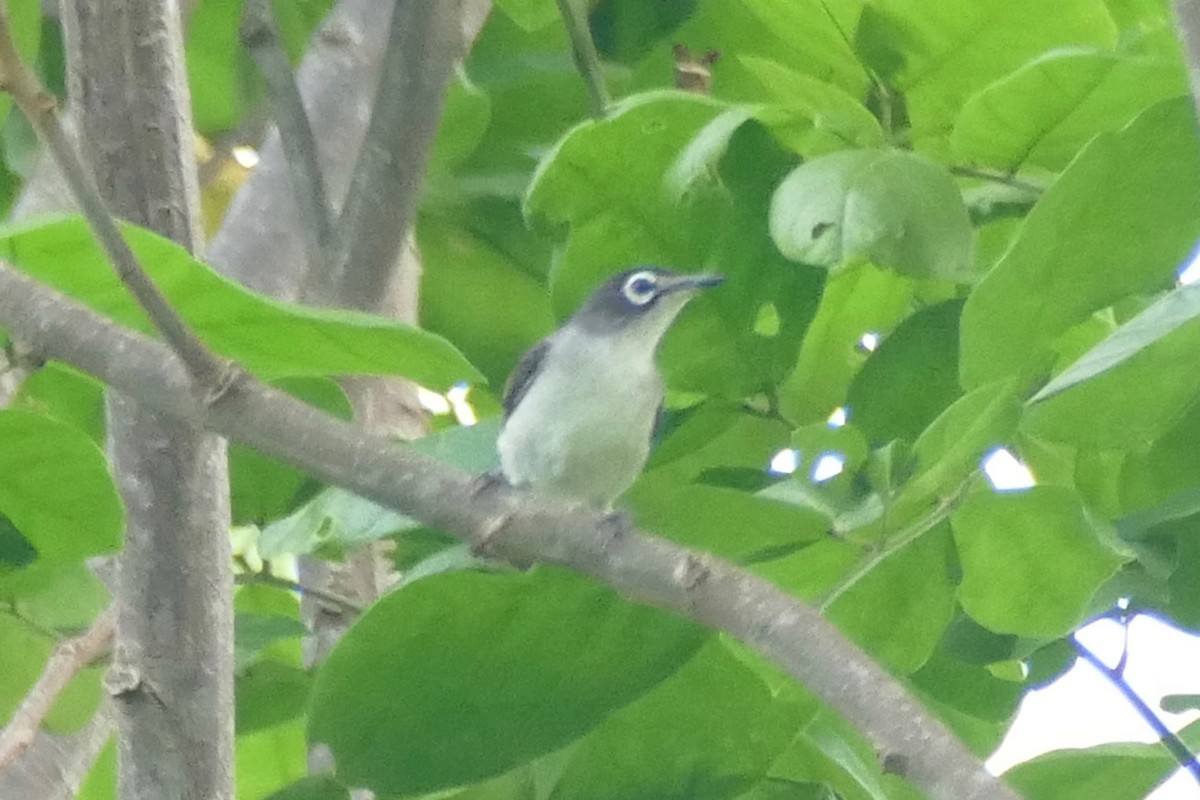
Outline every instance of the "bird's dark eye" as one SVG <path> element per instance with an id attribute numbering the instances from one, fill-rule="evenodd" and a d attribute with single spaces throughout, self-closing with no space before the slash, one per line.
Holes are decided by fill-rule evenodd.
<path id="1" fill-rule="evenodd" d="M 638 306 L 646 305 L 656 297 L 658 285 L 654 274 L 642 272 L 631 276 L 625 283 L 623 287 L 623 293 L 628 301 L 632 304 Z"/>

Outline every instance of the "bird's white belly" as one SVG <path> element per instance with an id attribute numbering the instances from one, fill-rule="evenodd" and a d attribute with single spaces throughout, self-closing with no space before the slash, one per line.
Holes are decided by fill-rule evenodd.
<path id="1" fill-rule="evenodd" d="M 661 382 L 651 361 L 643 367 L 609 359 L 592 360 L 585 354 L 574 353 L 575 358 L 558 357 L 546 365 L 546 369 L 562 370 L 562 380 L 536 381 L 507 422 L 498 442 L 502 468 L 510 483 L 606 506 L 627 489 L 641 472 L 649 453 L 650 439 L 662 395 Z M 623 364 L 619 374 L 605 367 L 606 363 Z"/>

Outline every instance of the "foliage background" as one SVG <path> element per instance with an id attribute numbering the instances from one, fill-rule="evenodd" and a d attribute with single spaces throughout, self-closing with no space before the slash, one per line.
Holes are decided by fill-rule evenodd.
<path id="1" fill-rule="evenodd" d="M 627 502 L 640 524 L 673 540 L 738 561 L 823 609 L 843 631 L 902 679 L 982 757 L 1000 742 L 1023 694 L 1059 676 L 1075 659 L 1070 634 L 1096 615 L 1156 614 L 1182 627 L 1200 628 L 1200 377 L 1197 291 L 1175 283 L 1200 234 L 1200 151 L 1184 66 L 1167 8 L 1156 0 L 974 0 L 601 0 L 588 17 L 615 103 L 603 120 L 588 119 L 588 99 L 554 2 L 500 0 L 451 89 L 415 233 L 424 264 L 420 332 L 371 317 L 288 307 L 239 290 L 156 237 L 132 231 L 133 246 L 204 341 L 318 406 L 348 414 L 334 374 L 405 374 L 440 392 L 464 380 L 483 423 L 459 428 L 448 417 L 419 448 L 474 471 L 491 465 L 498 389 L 521 351 L 567 315 L 600 278 L 639 262 L 723 272 L 729 283 L 697 301 L 666 341 L 661 359 L 670 387 L 668 430 Z M 235 534 L 249 563 L 310 553 L 334 559 L 361 542 L 389 536 L 406 582 L 372 608 L 315 674 L 301 668 L 298 603 L 288 590 L 255 584 L 238 589 L 238 797 L 335 798 L 362 784 L 387 797 L 451 792 L 452 797 L 910 798 L 917 790 L 881 767 L 861 734 L 733 641 L 619 599 L 603 588 L 560 571 L 487 569 L 444 537 L 241 449 L 233 453 Z M 101 454 L 100 385 L 54 363 L 27 379 L 0 420 L 0 718 L 6 718 L 36 678 L 57 638 L 86 626 L 108 599 L 83 559 L 119 549 L 122 512 Z M 197 130 L 219 151 L 261 130 L 263 90 L 236 37 L 240 3 L 203 0 L 189 21 L 189 73 Z M 5 229 L 0 250 L 15 265 L 128 325 L 146 327 L 75 218 Z M 1012 770 L 1008 782 L 1031 798 L 1140 798 L 1175 765 L 1164 749 L 1132 745 L 1053 754 Z M 25 47 L 51 86 L 62 87 L 63 54 L 55 23 L 33 2 L 12 4 Z M 672 44 L 720 51 L 709 95 L 674 91 Z M 5 115 L 3 193 L 11 203 L 31 165 L 33 136 L 18 114 Z M 81 674 L 46 724 L 55 732 L 78 729 L 100 701 L 99 668 Z M 979 472 L 980 459 L 1002 445 L 1031 467 L 1037 487 L 996 493 Z M 295 59 L 331 4 L 316 0 L 275 5 Z M 241 174 L 226 159 L 205 188 L 212 229 Z M 306 740 L 328 742 L 339 762 L 338 778 L 304 778 Z M 80 796 L 112 797 L 112 754 L 99 762 Z M 790 476 L 765 471 L 773 455 L 791 447 L 799 466 Z M 830 454 L 843 463 L 838 476 L 817 481 L 813 467 Z M 865 333 L 883 337 L 877 350 L 860 346 Z"/>

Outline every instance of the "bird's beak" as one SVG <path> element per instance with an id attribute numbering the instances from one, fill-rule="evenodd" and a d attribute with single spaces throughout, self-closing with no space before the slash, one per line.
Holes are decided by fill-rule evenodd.
<path id="1" fill-rule="evenodd" d="M 721 275 L 714 273 L 702 273 L 698 274 L 681 275 L 674 277 L 668 282 L 661 286 L 663 293 L 673 293 L 679 291 L 693 292 L 717 286 L 724 282 L 725 278 Z"/>

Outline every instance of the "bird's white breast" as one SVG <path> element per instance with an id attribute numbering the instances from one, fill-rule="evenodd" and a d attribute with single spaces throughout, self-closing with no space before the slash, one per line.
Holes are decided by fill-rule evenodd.
<path id="1" fill-rule="evenodd" d="M 662 381 L 646 344 L 620 336 L 596 338 L 566 328 L 555 337 L 536 378 L 507 421 L 497 443 L 505 478 L 514 485 L 527 486 L 606 507 L 630 486 L 641 471 L 649 454 L 650 438 L 662 398 Z"/>

